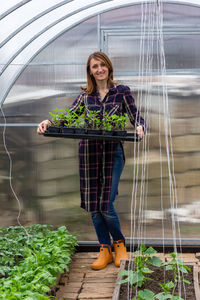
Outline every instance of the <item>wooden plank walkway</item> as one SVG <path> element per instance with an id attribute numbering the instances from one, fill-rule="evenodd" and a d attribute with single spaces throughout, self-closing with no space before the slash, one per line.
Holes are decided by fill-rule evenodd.
<path id="1" fill-rule="evenodd" d="M 70 270 L 69 277 L 63 277 L 61 283 L 64 284 L 59 290 L 56 295 L 58 300 L 66 300 L 85 299 L 89 300 L 94 299 L 98 300 L 103 299 L 112 299 L 113 292 L 119 268 L 115 267 L 114 263 L 109 264 L 105 269 L 96 271 L 91 269 L 91 265 L 93 261 L 97 258 L 99 252 L 91 252 L 87 253 L 76 253 L 73 258 L 72 262 L 69 266 Z"/>
<path id="2" fill-rule="evenodd" d="M 97 271 L 91 269 L 91 265 L 94 260 L 98 257 L 98 252 L 90 252 L 88 253 L 76 253 L 73 258 L 71 263 L 69 266 L 70 270 L 68 276 L 64 275 L 61 280 L 58 291 L 56 295 L 56 299 L 61 300 L 80 300 L 78 299 L 87 300 L 111 300 L 113 293 L 119 269 L 120 268 L 115 267 L 114 263 L 109 264 L 105 269 Z M 184 260 L 185 264 L 196 264 L 200 267 L 200 253 L 195 254 L 189 253 L 183 253 L 179 258 Z M 158 253 L 157 255 L 164 261 L 170 260 L 170 256 L 167 254 Z"/>

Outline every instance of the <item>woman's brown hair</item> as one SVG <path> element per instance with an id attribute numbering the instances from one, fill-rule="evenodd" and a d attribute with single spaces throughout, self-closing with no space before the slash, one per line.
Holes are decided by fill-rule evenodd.
<path id="1" fill-rule="evenodd" d="M 108 87 L 116 83 L 113 80 L 113 67 L 112 63 L 106 54 L 98 51 L 91 54 L 88 58 L 87 64 L 86 66 L 87 78 L 87 82 L 86 87 L 81 87 L 81 89 L 85 91 L 88 94 L 92 94 L 96 89 L 96 82 L 94 77 L 90 73 L 90 63 L 91 59 L 93 59 L 102 60 L 105 64 L 109 70 L 108 81 L 107 80 Z"/>

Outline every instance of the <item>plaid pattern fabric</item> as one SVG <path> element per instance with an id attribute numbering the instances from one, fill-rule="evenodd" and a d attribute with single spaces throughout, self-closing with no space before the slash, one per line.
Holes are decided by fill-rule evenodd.
<path id="1" fill-rule="evenodd" d="M 116 141 L 90 140 L 85 139 L 80 141 L 79 146 L 79 161 L 80 181 L 81 203 L 82 208 L 92 212 L 96 212 L 100 211 L 104 212 L 108 212 L 112 177 L 113 159 L 113 155 L 118 142 Z M 140 124 L 144 126 L 146 125 L 135 105 L 134 99 L 129 87 L 121 85 L 116 86 L 111 86 L 108 93 L 101 102 L 98 92 L 88 95 L 84 92 L 80 94 L 72 105 L 71 110 L 74 110 L 78 112 L 80 106 L 84 106 L 86 118 L 87 118 L 87 112 L 91 110 L 99 111 L 100 118 L 103 118 L 104 112 L 106 112 L 110 115 L 114 114 L 121 115 L 127 113 L 132 124 L 135 126 Z"/>

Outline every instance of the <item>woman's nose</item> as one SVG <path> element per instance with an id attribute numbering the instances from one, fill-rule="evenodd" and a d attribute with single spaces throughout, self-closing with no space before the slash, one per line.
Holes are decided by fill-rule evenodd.
<path id="1" fill-rule="evenodd" d="M 102 72 L 102 67 L 100 65 L 98 68 L 99 73 L 101 70 Z"/>

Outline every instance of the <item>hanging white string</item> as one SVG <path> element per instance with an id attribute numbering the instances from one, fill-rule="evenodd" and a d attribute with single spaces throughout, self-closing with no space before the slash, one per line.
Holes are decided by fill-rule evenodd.
<path id="1" fill-rule="evenodd" d="M 4 121 L 3 133 L 2 135 L 4 148 L 8 157 L 9 161 L 9 185 L 14 197 L 16 200 L 18 205 L 18 209 L 17 222 L 19 226 L 23 227 L 25 232 L 27 236 L 27 243 L 29 243 L 29 234 L 26 228 L 22 225 L 20 221 L 20 217 L 22 212 L 22 209 L 20 201 L 14 189 L 12 182 L 12 176 L 13 164 L 11 156 L 6 143 L 6 133 L 7 123 L 5 115 L 1 104 L 0 108 Z"/>
<path id="2" fill-rule="evenodd" d="M 158 78 L 161 77 L 161 86 L 157 88 L 159 103 L 159 135 L 158 137 L 160 149 L 159 153 L 160 159 L 160 201 L 162 221 L 162 236 L 163 254 L 165 251 L 165 237 L 164 218 L 163 195 L 163 161 L 162 140 L 161 135 L 162 125 L 164 125 L 165 143 L 165 149 L 167 157 L 169 184 L 169 195 L 172 214 L 172 228 L 174 251 L 177 254 L 176 234 L 178 230 L 181 253 L 181 239 L 179 222 L 175 217 L 175 211 L 178 202 L 176 188 L 176 183 L 174 165 L 174 160 L 172 142 L 171 124 L 168 103 L 168 94 L 166 80 L 166 69 L 163 32 L 163 5 L 162 0 L 156 0 L 151 2 L 144 1 L 141 5 L 141 31 L 140 46 L 139 69 L 139 83 L 137 101 L 139 104 L 139 111 L 143 105 L 143 111 L 144 118 L 147 122 L 148 128 L 142 143 L 142 150 L 140 154 L 140 145 L 134 145 L 133 189 L 132 190 L 131 213 L 131 232 L 130 251 L 132 252 L 135 247 L 135 239 L 137 239 L 137 248 L 139 248 L 140 244 L 145 241 L 146 231 L 146 221 L 144 212 L 147 204 L 148 188 L 148 164 L 147 162 L 149 154 L 149 133 L 151 129 L 150 124 L 149 111 L 151 107 L 152 83 L 152 79 L 154 47 L 154 42 L 156 39 L 156 60 L 158 71 Z M 162 124 L 161 113 L 162 104 L 164 112 L 164 124 Z M 131 295 L 132 289 L 128 287 L 128 294 L 127 299 L 130 299 Z M 179 296 L 181 296 L 181 285 L 179 280 Z M 139 209 L 137 223 L 136 220 L 136 214 Z M 140 190 L 139 187 L 139 173 L 140 175 Z M 131 267 L 129 262 L 128 270 Z M 136 202 L 138 198 L 139 203 Z M 185 293 L 185 285 L 184 290 Z M 137 298 L 137 290 L 136 295 Z"/>
<path id="3" fill-rule="evenodd" d="M 173 144 L 172 141 L 171 122 L 169 109 L 168 102 L 169 104 L 168 97 L 166 78 L 166 66 L 164 46 L 163 27 L 163 5 L 162 0 L 158 0 L 158 4 L 159 12 L 158 16 L 159 18 L 159 28 L 160 56 L 161 69 L 162 89 L 162 94 L 164 110 L 164 121 L 166 150 L 168 165 L 169 184 L 171 209 L 172 227 L 173 241 L 174 251 L 177 255 L 177 241 L 176 243 L 177 238 L 176 234 L 178 233 L 178 237 L 180 246 L 180 251 L 182 254 L 181 237 L 180 231 L 179 220 L 175 216 L 175 210 L 177 207 L 178 200 L 177 197 L 176 182 L 174 166 Z M 177 262 L 178 272 L 179 272 L 178 277 L 179 278 L 178 283 L 179 293 L 179 297 L 181 297 L 181 287 L 180 272 L 179 265 Z M 183 281 L 184 295 L 186 300 L 185 285 Z"/>

